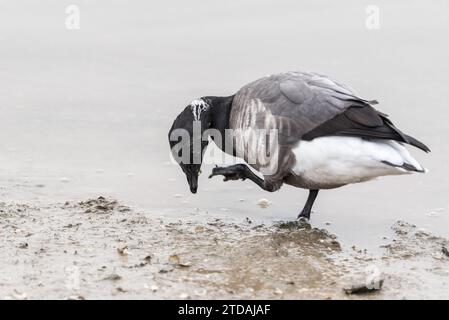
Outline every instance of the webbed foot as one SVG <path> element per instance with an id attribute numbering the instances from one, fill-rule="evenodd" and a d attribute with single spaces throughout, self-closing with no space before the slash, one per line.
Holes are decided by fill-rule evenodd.
<path id="1" fill-rule="evenodd" d="M 224 177 L 223 181 L 234 180 L 240 180 L 238 179 L 245 180 L 247 177 L 247 171 L 248 169 L 246 165 L 242 164 L 236 164 L 238 165 L 234 165 L 226 167 L 217 167 L 213 168 L 212 172 L 209 176 L 210 179 L 214 176 L 223 175 Z"/>

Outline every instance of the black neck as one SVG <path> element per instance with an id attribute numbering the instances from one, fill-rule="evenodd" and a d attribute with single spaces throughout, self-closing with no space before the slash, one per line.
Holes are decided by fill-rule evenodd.
<path id="1" fill-rule="evenodd" d="M 212 107 L 207 111 L 210 112 L 211 121 L 210 128 L 218 130 L 220 132 L 222 141 L 221 142 L 215 141 L 222 150 L 226 152 L 225 147 L 227 138 L 226 137 L 227 134 L 226 129 L 229 129 L 229 125 L 230 117 L 234 95 L 227 97 L 204 97 L 203 99 L 207 101 Z"/>
<path id="2" fill-rule="evenodd" d="M 207 100 L 211 104 L 210 112 L 212 120 L 211 123 L 211 127 L 220 131 L 224 137 L 225 129 L 229 129 L 229 122 L 233 99 L 235 95 L 227 97 L 204 97 L 203 99 Z"/>

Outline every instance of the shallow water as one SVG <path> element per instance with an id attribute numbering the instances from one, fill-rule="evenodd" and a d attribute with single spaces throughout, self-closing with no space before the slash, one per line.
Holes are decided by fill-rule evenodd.
<path id="1" fill-rule="evenodd" d="M 449 34 L 448 3 L 441 0 L 430 3 L 423 1 L 378 1 L 380 12 L 380 30 L 372 31 L 365 27 L 367 1 L 351 1 L 344 7 L 329 1 L 307 1 L 300 4 L 295 1 L 250 1 L 235 3 L 189 1 L 154 5 L 144 1 L 135 1 L 131 4 L 120 1 L 79 1 L 81 29 L 68 31 L 64 25 L 66 4 L 59 1 L 36 3 L 32 1 L 0 2 L 0 200 L 8 202 L 50 204 L 105 195 L 113 197 L 154 217 L 183 219 L 199 210 L 229 222 L 242 223 L 247 217 L 256 222 L 269 222 L 294 219 L 306 200 L 307 191 L 286 186 L 274 194 L 267 193 L 248 182 L 223 182 L 219 179 L 207 180 L 211 165 L 203 168 L 197 195 L 190 194 L 181 170 L 170 163 L 167 132 L 175 116 L 194 98 L 206 95 L 230 95 L 246 83 L 267 74 L 289 70 L 310 70 L 328 74 L 354 87 L 362 96 L 380 101 L 379 109 L 388 114 L 401 129 L 425 142 L 434 151 L 427 156 L 418 150 L 410 151 L 429 170 L 429 174 L 382 178 L 376 181 L 323 192 L 319 195 L 312 216 L 313 225 L 323 227 L 336 234 L 344 247 L 355 245 L 375 251 L 393 236 L 390 227 L 396 220 L 405 220 L 438 235 L 449 237 L 449 177 L 445 170 L 449 150 L 444 138 L 448 135 L 446 94 L 449 81 L 449 46 L 445 40 Z M 263 210 L 256 203 L 263 197 L 272 204 Z"/>

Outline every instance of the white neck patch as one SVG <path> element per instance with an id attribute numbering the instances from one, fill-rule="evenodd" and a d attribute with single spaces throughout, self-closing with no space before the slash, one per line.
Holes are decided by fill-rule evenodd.
<path id="1" fill-rule="evenodd" d="M 194 120 L 195 120 L 199 121 L 201 112 L 206 111 L 210 106 L 202 99 L 194 99 L 190 104 L 194 118 Z"/>

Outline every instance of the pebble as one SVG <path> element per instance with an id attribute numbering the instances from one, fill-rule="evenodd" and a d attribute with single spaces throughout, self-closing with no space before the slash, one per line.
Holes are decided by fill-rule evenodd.
<path id="1" fill-rule="evenodd" d="M 200 296 L 201 297 L 206 296 L 207 292 L 207 290 L 205 289 L 201 290 L 195 290 L 194 293 L 196 296 Z"/>
<path id="2" fill-rule="evenodd" d="M 27 294 L 25 293 L 21 293 L 15 290 L 15 291 L 12 295 L 13 298 L 17 300 L 23 300 L 27 299 Z"/>
<path id="3" fill-rule="evenodd" d="M 85 300 L 85 297 L 81 295 L 72 295 L 70 296 L 69 296 L 65 299 L 70 300 Z"/>
<path id="4" fill-rule="evenodd" d="M 282 295 L 283 293 L 283 291 L 281 289 L 277 288 L 274 290 L 274 294 L 278 295 Z"/>
<path id="5" fill-rule="evenodd" d="M 23 249 L 27 249 L 28 247 L 28 243 L 20 243 L 18 247 L 18 248 Z"/>
<path id="6" fill-rule="evenodd" d="M 440 213 L 438 212 L 433 211 L 426 213 L 426 216 L 431 217 L 436 217 L 440 216 Z"/>
<path id="7" fill-rule="evenodd" d="M 178 264 L 180 263 L 180 259 L 178 255 L 174 254 L 173 256 L 172 254 L 169 258 L 169 263 L 174 264 Z"/>
<path id="8" fill-rule="evenodd" d="M 195 227 L 195 232 L 203 232 L 205 231 L 205 227 L 200 225 Z"/>
<path id="9" fill-rule="evenodd" d="M 122 279 L 122 277 L 117 274 L 112 274 L 108 276 L 103 279 L 104 280 L 106 280 L 117 281 Z"/>
<path id="10" fill-rule="evenodd" d="M 117 248 L 117 253 L 118 251 L 119 255 L 126 256 L 130 254 L 127 246 L 121 248 Z"/>
<path id="11" fill-rule="evenodd" d="M 372 281 L 374 282 L 368 283 L 359 283 L 357 282 L 347 286 L 343 288 L 343 290 L 347 295 L 353 294 L 364 293 L 372 291 L 376 291 L 381 290 L 382 286 L 383 286 L 384 280 L 383 278 L 379 278 Z"/>
<path id="12" fill-rule="evenodd" d="M 260 206 L 258 207 L 264 208 L 268 208 L 271 204 L 272 203 L 268 200 L 263 198 L 261 199 L 256 203 Z"/>
<path id="13" fill-rule="evenodd" d="M 435 253 L 431 255 L 433 256 L 432 257 L 437 260 L 442 260 L 446 258 L 444 256 L 443 253 Z"/>

